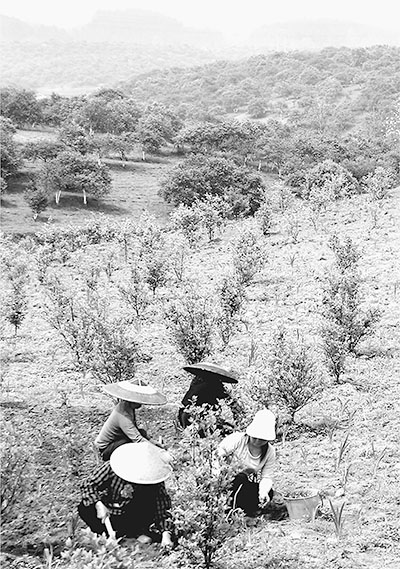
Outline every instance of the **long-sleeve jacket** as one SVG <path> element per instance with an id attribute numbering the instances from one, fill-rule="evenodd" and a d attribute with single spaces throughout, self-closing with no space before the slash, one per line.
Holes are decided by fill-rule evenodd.
<path id="1" fill-rule="evenodd" d="M 130 407 L 128 402 L 120 401 L 115 407 L 103 426 L 95 441 L 96 446 L 102 451 L 111 443 L 121 438 L 126 437 L 133 442 L 142 442 L 146 440 L 140 433 L 136 424 L 135 410 Z"/>

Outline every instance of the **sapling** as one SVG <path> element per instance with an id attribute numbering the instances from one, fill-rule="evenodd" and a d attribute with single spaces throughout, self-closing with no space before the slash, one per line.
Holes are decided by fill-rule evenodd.
<path id="1" fill-rule="evenodd" d="M 26 260 L 12 248 L 2 257 L 2 266 L 4 270 L 4 275 L 8 282 L 9 286 L 8 293 L 4 302 L 4 309 L 5 317 L 14 328 L 16 336 L 26 314 L 28 305 L 27 286 L 29 282 L 29 269 Z"/>
<path id="2" fill-rule="evenodd" d="M 309 347 L 300 338 L 296 341 L 289 339 L 287 331 L 282 327 L 274 335 L 270 365 L 271 378 L 270 383 L 271 392 L 274 398 L 277 403 L 283 403 L 288 413 L 290 422 L 293 422 L 295 413 L 316 397 L 322 389 L 322 383 L 316 365 Z"/>
<path id="3" fill-rule="evenodd" d="M 201 223 L 207 232 L 209 241 L 213 240 L 217 230 L 221 230 L 226 221 L 227 205 L 225 201 L 221 197 L 213 195 L 208 194 L 200 200 L 198 198 L 192 207 L 199 215 Z"/>
<path id="4" fill-rule="evenodd" d="M 265 263 L 265 252 L 257 234 L 252 229 L 244 229 L 239 235 L 235 242 L 232 257 L 236 278 L 240 284 L 245 286 L 249 285 L 259 271 L 261 271 Z"/>
<path id="5" fill-rule="evenodd" d="M 165 315 L 166 323 L 171 335 L 172 339 L 183 356 L 188 363 L 195 363 L 200 361 L 211 353 L 213 344 L 213 339 L 215 334 L 216 314 L 214 303 L 211 297 L 202 294 L 189 285 L 178 297 L 167 305 L 165 311 Z"/>
<path id="6" fill-rule="evenodd" d="M 224 278 L 219 288 L 219 292 L 220 314 L 218 318 L 218 327 L 224 348 L 228 345 L 238 326 L 238 321 L 239 315 L 245 296 L 244 288 L 242 284 L 232 276 Z"/>
<path id="7" fill-rule="evenodd" d="M 195 247 L 198 241 L 199 233 L 202 221 L 201 215 L 198 209 L 181 204 L 171 215 L 171 222 L 174 229 L 181 232 L 188 242 L 191 247 Z"/>
<path id="8" fill-rule="evenodd" d="M 148 287 L 145 278 L 143 269 L 137 265 L 131 265 L 129 268 L 129 277 L 122 282 L 124 283 L 118 283 L 117 287 L 123 299 L 138 319 L 143 319 L 147 309 L 151 302 Z"/>
<path id="9" fill-rule="evenodd" d="M 212 566 L 218 553 L 227 538 L 234 535 L 242 524 L 242 515 L 238 512 L 228 512 L 228 502 L 231 484 L 234 476 L 233 468 L 229 464 L 219 465 L 216 454 L 220 436 L 216 428 L 221 419 L 220 412 L 211 410 L 207 405 L 199 407 L 191 406 L 192 425 L 183 432 L 183 438 L 176 453 L 176 461 L 179 465 L 177 487 L 173 502 L 172 512 L 178 535 L 181 548 L 180 557 L 189 564 L 198 567 L 200 554 L 203 561 L 202 566 L 208 568 Z M 207 434 L 201 438 L 200 433 Z"/>

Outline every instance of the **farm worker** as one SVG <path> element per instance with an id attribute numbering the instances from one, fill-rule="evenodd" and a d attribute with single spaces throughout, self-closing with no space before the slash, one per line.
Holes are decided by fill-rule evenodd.
<path id="1" fill-rule="evenodd" d="M 78 507 L 78 513 L 93 532 L 99 535 L 107 531 L 115 531 L 115 537 L 135 537 L 142 543 L 160 542 L 163 547 L 172 546 L 172 522 L 170 513 L 171 501 L 163 482 L 169 477 L 172 471 L 170 464 L 171 457 L 167 451 L 160 449 L 148 441 L 137 443 L 128 443 L 121 446 L 114 451 L 110 459 L 95 470 L 81 485 L 82 499 Z"/>
<path id="2" fill-rule="evenodd" d="M 229 460 L 233 466 L 237 465 L 240 470 L 233 480 L 230 505 L 232 509 L 241 508 L 249 516 L 254 516 L 260 508 L 264 507 L 273 498 L 272 478 L 275 461 L 275 450 L 272 443 L 275 439 L 275 416 L 269 409 L 264 409 L 257 412 L 245 432 L 235 432 L 225 437 L 220 443 L 217 450 L 219 460 Z"/>
<path id="3" fill-rule="evenodd" d="M 225 400 L 230 406 L 234 414 L 237 409 L 238 403 L 226 389 L 223 384 L 226 383 L 236 384 L 238 381 L 236 374 L 212 363 L 204 362 L 183 367 L 183 369 L 195 376 L 182 400 L 182 405 L 178 412 L 178 420 L 181 426 L 185 429 L 190 423 L 190 414 L 186 408 L 192 404 L 199 406 L 207 404 L 214 410 L 218 408 L 220 400 Z M 225 422 L 225 426 L 233 427 Z"/>
<path id="4" fill-rule="evenodd" d="M 137 428 L 136 417 L 136 409 L 139 409 L 143 404 L 148 405 L 163 405 L 168 401 L 164 395 L 142 381 L 123 381 L 121 382 L 107 384 L 103 387 L 105 392 L 119 399 L 119 401 L 104 424 L 99 434 L 95 440 L 95 444 L 104 460 L 108 460 L 115 449 L 124 444 L 131 442 L 142 442 L 148 440 L 147 434 L 144 430 Z"/>

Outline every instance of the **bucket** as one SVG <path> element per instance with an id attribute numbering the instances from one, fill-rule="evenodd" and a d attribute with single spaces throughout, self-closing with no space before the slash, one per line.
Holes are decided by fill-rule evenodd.
<path id="1" fill-rule="evenodd" d="M 318 492 L 314 492 L 308 496 L 292 498 L 290 497 L 283 497 L 288 511 L 289 517 L 291 520 L 314 521 L 317 509 L 321 502 L 320 496 Z"/>

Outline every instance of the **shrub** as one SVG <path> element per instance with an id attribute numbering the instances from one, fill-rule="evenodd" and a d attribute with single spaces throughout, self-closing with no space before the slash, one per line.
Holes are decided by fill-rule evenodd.
<path id="1" fill-rule="evenodd" d="M 181 232 L 191 246 L 193 247 L 198 240 L 198 234 L 202 220 L 201 215 L 199 210 L 195 208 L 180 204 L 178 208 L 171 214 L 171 219 L 173 228 Z"/>
<path id="2" fill-rule="evenodd" d="M 211 241 L 214 237 L 216 230 L 221 228 L 225 222 L 226 210 L 226 203 L 220 196 L 214 196 L 207 194 L 203 200 L 197 200 L 195 203 L 194 208 L 200 216 L 201 223 L 206 230 L 208 235 L 209 241 Z"/>
<path id="3" fill-rule="evenodd" d="M 135 315 L 139 319 L 143 317 L 150 302 L 148 289 L 146 287 L 144 276 L 137 266 L 130 266 L 129 277 L 124 282 L 117 285 L 121 295 Z"/>
<path id="4" fill-rule="evenodd" d="M 29 268 L 25 258 L 20 255 L 12 248 L 5 251 L 2 260 L 2 264 L 4 271 L 4 275 L 9 284 L 4 304 L 4 311 L 5 317 L 13 327 L 16 335 L 26 315 L 28 302 L 27 301 L 27 286 L 29 282 Z"/>
<path id="5" fill-rule="evenodd" d="M 380 311 L 377 309 L 372 309 L 364 310 L 361 305 L 362 301 L 360 290 L 361 279 L 358 273 L 348 270 L 343 273 L 333 272 L 326 276 L 323 292 L 322 309 L 322 314 L 329 324 L 335 325 L 330 330 L 330 334 L 335 337 L 337 342 L 342 343 L 344 352 L 354 352 L 356 347 L 363 338 L 373 333 L 374 327 L 380 317 Z"/>
<path id="6" fill-rule="evenodd" d="M 229 491 L 234 474 L 232 466 L 216 467 L 216 452 L 220 437 L 216 428 L 221 419 L 219 412 L 210 410 L 208 406 L 192 407 L 190 411 L 193 423 L 190 428 L 185 430 L 175 460 L 179 464 L 177 489 L 174 497 L 172 512 L 179 538 L 180 550 L 175 554 L 177 562 L 175 566 L 184 566 L 177 560 L 199 568 L 199 556 L 203 558 L 204 567 L 211 567 L 220 549 L 228 537 L 236 535 L 238 527 L 243 526 L 242 514 L 236 512 L 227 517 Z M 201 432 L 207 434 L 204 438 L 199 437 Z"/>
<path id="7" fill-rule="evenodd" d="M 272 220 L 272 208 L 269 202 L 264 201 L 256 212 L 255 217 L 259 225 L 263 235 L 269 235 L 271 230 Z"/>
<path id="8" fill-rule="evenodd" d="M 166 322 L 171 334 L 172 338 L 180 352 L 188 363 L 196 363 L 200 361 L 211 353 L 216 318 L 215 313 L 215 307 L 212 300 L 209 296 L 203 296 L 192 287 L 188 286 L 176 300 L 170 302 L 165 311 Z"/>
<path id="9" fill-rule="evenodd" d="M 310 347 L 305 344 L 300 338 L 296 341 L 289 339 L 287 331 L 283 328 L 276 332 L 273 340 L 272 353 L 270 364 L 271 377 L 270 386 L 273 397 L 278 404 L 282 403 L 288 412 L 291 421 L 293 421 L 295 413 L 315 397 L 321 391 L 322 386 L 315 362 L 310 352 Z"/>
<path id="10" fill-rule="evenodd" d="M 240 234 L 234 245 L 233 258 L 233 264 L 238 282 L 242 285 L 248 285 L 259 271 L 263 268 L 265 261 L 263 248 L 258 239 L 258 236 L 250 229 L 246 229 L 240 233 Z"/>
<path id="11" fill-rule="evenodd" d="M 31 466 L 30 459 L 31 457 L 29 448 L 26 443 L 21 441 L 21 435 L 15 430 L 11 424 L 5 423 L 2 427 L 2 440 L 0 447 L 2 473 L 1 480 L 1 516 L 3 524 L 11 520 L 18 512 L 18 505 L 23 499 L 25 494 L 30 488 L 30 474 Z"/>
<path id="12" fill-rule="evenodd" d="M 378 201 L 384 199 L 389 195 L 389 191 L 394 188 L 398 180 L 398 178 L 394 170 L 389 168 L 377 167 L 376 169 L 362 180 L 363 184 L 366 189 L 369 198 L 374 201 Z"/>
<path id="13" fill-rule="evenodd" d="M 310 193 L 321 190 L 325 194 L 332 195 L 335 200 L 354 194 L 360 189 L 357 181 L 351 173 L 341 166 L 331 160 L 325 160 L 305 172 L 305 180 L 301 186 L 303 199 L 309 199 Z"/>
<path id="14" fill-rule="evenodd" d="M 225 277 L 222 282 L 219 291 L 219 297 L 221 314 L 218 320 L 218 325 L 222 341 L 224 346 L 227 346 L 238 325 L 238 315 L 242 306 L 245 296 L 244 288 L 242 284 L 232 276 L 233 277 Z"/>
<path id="15" fill-rule="evenodd" d="M 143 352 L 138 341 L 132 335 L 130 321 L 123 318 L 110 319 L 109 311 L 105 312 L 104 309 L 93 314 L 93 318 L 95 321 L 95 334 L 94 345 L 90 360 L 90 368 L 96 378 L 103 383 L 116 382 L 132 379 L 135 374 L 138 362 L 148 362 L 151 358 Z"/>
<path id="16" fill-rule="evenodd" d="M 338 383 L 345 367 L 345 358 L 350 353 L 354 353 L 357 346 L 361 340 L 372 333 L 380 317 L 380 311 L 376 309 L 364 309 L 362 305 L 363 301 L 361 291 L 361 277 L 358 271 L 358 264 L 361 254 L 350 238 L 346 238 L 341 242 L 337 236 L 333 236 L 328 244 L 335 255 L 335 262 L 332 270 L 326 274 L 323 284 L 321 313 L 324 319 L 321 328 L 322 343 L 329 371 Z"/>

